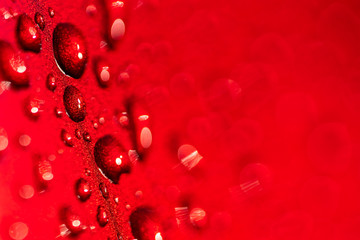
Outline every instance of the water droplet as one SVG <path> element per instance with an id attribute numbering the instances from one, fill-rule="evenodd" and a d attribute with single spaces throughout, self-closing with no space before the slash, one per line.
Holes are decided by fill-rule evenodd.
<path id="1" fill-rule="evenodd" d="M 61 118 L 63 114 L 63 112 L 60 108 L 56 107 L 55 108 L 54 110 L 56 117 Z"/>
<path id="2" fill-rule="evenodd" d="M 62 140 L 65 144 L 66 145 L 70 147 L 73 147 L 74 145 L 73 138 L 70 133 L 69 134 L 66 130 L 62 129 L 64 130 L 61 130 L 61 138 Z"/>
<path id="3" fill-rule="evenodd" d="M 183 144 L 185 145 L 181 145 L 178 150 L 178 157 L 182 164 L 190 170 L 191 169 L 197 165 L 203 157 L 199 154 L 196 148 L 191 145 L 187 144 Z"/>
<path id="4" fill-rule="evenodd" d="M 40 155 L 36 155 L 34 156 L 35 168 L 35 174 L 36 178 L 40 185 L 40 188 L 46 188 L 51 180 L 53 179 L 54 175 L 53 175 L 51 163 L 46 159 L 43 159 Z"/>
<path id="5" fill-rule="evenodd" d="M 96 15 L 97 13 L 97 9 L 95 5 L 93 4 L 91 4 L 86 7 L 86 12 L 88 16 L 92 17 Z"/>
<path id="6" fill-rule="evenodd" d="M 152 209 L 148 207 L 138 207 L 136 210 L 131 213 L 130 218 L 130 222 L 132 233 L 134 237 L 135 238 L 139 240 L 162 240 L 161 232 L 160 230 L 160 226 L 158 223 L 156 215 L 153 209 Z"/>
<path id="7" fill-rule="evenodd" d="M 63 99 L 63 100 L 66 111 L 71 119 L 76 122 L 79 122 L 84 120 L 86 115 L 86 105 L 84 101 L 83 97 L 81 93 L 76 87 L 72 86 L 67 86 L 64 92 Z"/>
<path id="8" fill-rule="evenodd" d="M 53 8 L 49 7 L 48 10 L 49 15 L 52 19 L 55 15 L 55 12 Z"/>
<path id="9" fill-rule="evenodd" d="M 82 135 L 81 137 L 81 131 L 79 129 L 75 129 L 75 135 L 77 139 L 81 139 Z"/>
<path id="10" fill-rule="evenodd" d="M 90 197 L 91 193 L 91 189 L 90 185 L 88 181 L 82 178 L 81 178 L 76 182 L 75 186 L 76 194 L 78 198 L 82 201 L 85 201 Z"/>
<path id="11" fill-rule="evenodd" d="M 26 185 L 22 186 L 19 190 L 19 196 L 24 199 L 29 199 L 33 197 L 34 195 L 34 188 L 30 185 Z"/>
<path id="12" fill-rule="evenodd" d="M 34 17 L 35 22 L 39 27 L 42 30 L 44 30 L 45 26 L 45 21 L 43 15 L 38 12 L 37 12 Z"/>
<path id="13" fill-rule="evenodd" d="M 4 151 L 8 146 L 8 137 L 6 132 L 5 129 L 1 128 L 0 129 L 0 152 Z"/>
<path id="14" fill-rule="evenodd" d="M 25 102 L 25 110 L 27 115 L 31 118 L 35 120 L 40 116 L 41 108 L 41 107 L 44 103 L 45 102 L 35 97 L 34 98 L 30 97 L 28 97 Z"/>
<path id="15" fill-rule="evenodd" d="M 144 193 L 140 190 L 139 190 L 135 192 L 135 197 L 138 198 L 142 198 L 143 194 Z"/>
<path id="16" fill-rule="evenodd" d="M 190 222 L 196 227 L 200 228 L 205 226 L 207 221 L 207 216 L 205 211 L 201 208 L 193 208 L 190 212 L 189 216 L 190 218 Z"/>
<path id="17" fill-rule="evenodd" d="M 83 137 L 85 141 L 90 142 L 91 142 L 91 136 L 88 132 L 84 132 Z"/>
<path id="18" fill-rule="evenodd" d="M 105 176 L 115 183 L 118 183 L 121 173 L 129 173 L 131 168 L 130 163 L 127 152 L 125 150 L 120 144 L 117 139 L 116 139 L 111 135 L 107 135 L 97 140 L 94 149 L 94 153 L 95 161 L 97 165 Z"/>
<path id="19" fill-rule="evenodd" d="M 27 225 L 25 223 L 21 222 L 16 222 L 11 225 L 9 229 L 9 235 L 12 239 L 17 240 L 21 240 L 25 238 L 28 234 L 29 229 Z"/>
<path id="20" fill-rule="evenodd" d="M 60 215 L 62 220 L 67 228 L 71 233 L 71 234 L 76 235 L 80 233 L 84 230 L 86 229 L 86 228 L 85 224 L 84 226 L 81 219 L 79 215 L 73 212 L 70 208 L 66 207 L 62 209 L 61 210 Z"/>
<path id="21" fill-rule="evenodd" d="M 111 83 L 112 76 L 111 69 L 107 61 L 106 61 L 102 59 L 96 59 L 94 63 L 94 71 L 99 85 L 104 88 L 108 87 Z"/>
<path id="22" fill-rule="evenodd" d="M 64 73 L 78 80 L 83 74 L 88 58 L 87 48 L 84 37 L 78 28 L 72 24 L 68 23 L 60 23 L 55 27 L 53 34 L 53 46 L 55 58 L 58 65 Z"/>
<path id="23" fill-rule="evenodd" d="M 56 89 L 57 85 L 55 76 L 51 73 L 49 74 L 48 75 L 46 81 L 46 86 L 48 90 L 53 91 Z"/>
<path id="24" fill-rule="evenodd" d="M 0 70 L 5 79 L 10 82 L 19 87 L 26 86 L 28 86 L 29 82 L 27 71 L 27 68 L 22 58 L 16 54 L 12 46 L 8 43 L 0 40 Z"/>
<path id="25" fill-rule="evenodd" d="M 86 176 L 90 176 L 91 174 L 91 173 L 90 169 L 86 168 L 85 168 L 84 172 Z"/>
<path id="26" fill-rule="evenodd" d="M 24 147 L 26 147 L 30 145 L 31 141 L 31 140 L 30 136 L 29 136 L 25 134 L 24 134 L 20 136 L 19 139 L 19 144 Z"/>
<path id="27" fill-rule="evenodd" d="M 118 117 L 118 120 L 121 126 L 125 128 L 129 126 L 129 118 L 127 112 L 121 112 Z"/>
<path id="28" fill-rule="evenodd" d="M 104 183 L 100 183 L 99 186 L 100 191 L 102 195 L 105 199 L 108 199 L 109 197 L 109 193 L 105 184 Z"/>
<path id="29" fill-rule="evenodd" d="M 150 147 L 152 143 L 152 133 L 150 129 L 150 116 L 141 104 L 137 103 L 136 103 L 131 106 L 131 113 L 133 124 L 135 128 L 136 140 L 136 149 L 140 156 L 143 156 Z"/>
<path id="30" fill-rule="evenodd" d="M 115 196 L 114 201 L 117 205 L 119 203 L 119 199 L 120 198 L 116 197 Z"/>
<path id="31" fill-rule="evenodd" d="M 100 118 L 99 116 L 99 122 L 102 126 L 105 122 L 105 117 L 101 116 Z"/>
<path id="32" fill-rule="evenodd" d="M 40 52 L 41 48 L 41 34 L 38 27 L 35 23 L 28 15 L 24 14 L 23 14 L 19 16 L 17 24 L 16 33 L 17 39 L 19 43 L 24 50 L 27 50 L 32 51 L 37 53 Z"/>
<path id="33" fill-rule="evenodd" d="M 99 123 L 95 122 L 93 124 L 94 129 L 98 129 L 98 124 Z"/>
<path id="34" fill-rule="evenodd" d="M 103 227 L 107 224 L 109 220 L 107 211 L 103 206 L 99 206 L 97 212 L 97 220 L 100 226 Z"/>
<path id="35" fill-rule="evenodd" d="M 111 28 L 111 36 L 113 40 L 121 40 L 125 34 L 125 24 L 123 20 L 119 18 L 114 21 L 113 22 Z"/>

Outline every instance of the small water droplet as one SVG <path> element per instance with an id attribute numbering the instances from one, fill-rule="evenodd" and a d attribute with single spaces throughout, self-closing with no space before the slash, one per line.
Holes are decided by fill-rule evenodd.
<path id="1" fill-rule="evenodd" d="M 88 16 L 92 17 L 96 15 L 97 13 L 97 9 L 95 5 L 93 4 L 91 4 L 86 7 L 86 12 Z"/>
<path id="2" fill-rule="evenodd" d="M 49 74 L 48 75 L 46 81 L 46 86 L 48 90 L 53 91 L 56 89 L 57 85 L 55 76 L 51 73 Z"/>
<path id="3" fill-rule="evenodd" d="M 28 15 L 24 14 L 23 14 L 19 16 L 17 24 L 16 33 L 17 39 L 19 43 L 24 50 L 32 51 L 37 53 L 40 52 L 41 48 L 41 34 L 38 27 L 35 23 Z"/>
<path id="4" fill-rule="evenodd" d="M 83 137 L 84 140 L 88 142 L 91 142 L 91 136 L 88 132 L 84 132 Z"/>
<path id="5" fill-rule="evenodd" d="M 71 234 L 76 235 L 80 233 L 87 228 L 86 227 L 83 223 L 79 215 L 73 212 L 70 208 L 66 207 L 62 209 L 61 208 L 60 214 L 61 218 L 64 223 L 66 227 L 71 233 Z"/>
<path id="6" fill-rule="evenodd" d="M 118 117 L 118 120 L 121 126 L 125 128 L 129 126 L 129 118 L 127 112 L 121 112 Z"/>
<path id="7" fill-rule="evenodd" d="M 45 21 L 43 15 L 41 13 L 37 12 L 34 17 L 35 23 L 38 25 L 41 30 L 44 30 L 45 26 Z"/>
<path id="8" fill-rule="evenodd" d="M 44 159 L 39 155 L 34 155 L 35 169 L 35 174 L 36 178 L 40 185 L 40 188 L 46 188 L 51 180 L 53 180 L 54 175 L 53 175 L 51 163 L 46 159 Z"/>
<path id="9" fill-rule="evenodd" d="M 140 190 L 139 190 L 135 192 L 135 197 L 138 198 L 142 198 L 143 194 L 144 193 Z"/>
<path id="10" fill-rule="evenodd" d="M 90 185 L 88 181 L 82 178 L 81 178 L 76 182 L 75 186 L 76 194 L 78 198 L 82 201 L 85 201 L 90 197 L 91 193 L 91 189 Z"/>
<path id="11" fill-rule="evenodd" d="M 107 211 L 103 206 L 99 206 L 97 212 L 97 220 L 100 226 L 103 227 L 108 223 L 109 219 Z"/>
<path id="12" fill-rule="evenodd" d="M 61 118 L 63 114 L 63 112 L 60 108 L 56 107 L 55 107 L 54 111 L 57 118 Z"/>
<path id="13" fill-rule="evenodd" d="M 81 131 L 79 129 L 75 129 L 75 135 L 77 139 L 81 139 L 82 135 L 81 137 Z"/>
<path id="14" fill-rule="evenodd" d="M 99 58 L 94 61 L 94 72 L 96 77 L 98 81 L 99 86 L 104 88 L 109 87 L 111 83 L 112 77 L 111 67 L 110 67 L 108 62 L 103 59 Z"/>
<path id="15" fill-rule="evenodd" d="M 34 188 L 30 185 L 26 185 L 22 186 L 19 190 L 19 196 L 24 199 L 29 199 L 33 197 L 34 195 Z"/>
<path id="16" fill-rule="evenodd" d="M 130 172 L 130 161 L 128 157 L 127 153 L 117 140 L 111 135 L 105 135 L 105 136 L 97 140 L 94 149 L 94 153 L 95 161 L 97 165 L 105 176 L 109 178 L 113 183 L 118 183 L 121 174 Z"/>
<path id="17" fill-rule="evenodd" d="M 83 35 L 79 29 L 72 24 L 68 23 L 60 23 L 55 27 L 53 34 L 53 46 L 55 58 L 58 65 L 64 73 L 78 80 L 83 74 L 88 58 L 88 53 L 86 44 L 85 39 Z"/>
<path id="18" fill-rule="evenodd" d="M 190 220 L 190 221 L 195 227 L 200 228 L 205 226 L 207 221 L 207 216 L 205 211 L 201 208 L 193 208 L 190 212 L 189 216 Z"/>
<path id="19" fill-rule="evenodd" d="M 5 129 L 1 128 L 0 129 L 0 152 L 4 151 L 8 146 L 8 137 L 6 132 Z"/>
<path id="20" fill-rule="evenodd" d="M 64 92 L 63 99 L 64 104 L 66 111 L 71 119 L 75 122 L 80 122 L 84 120 L 86 115 L 86 106 L 85 102 L 81 93 L 76 87 L 72 86 L 67 86 Z"/>
<path id="21" fill-rule="evenodd" d="M 119 199 L 120 198 L 116 197 L 115 196 L 114 201 L 117 205 L 119 203 Z"/>
<path id="22" fill-rule="evenodd" d="M 25 109 L 26 113 L 30 118 L 35 120 L 39 117 L 41 112 L 42 112 L 41 108 L 44 103 L 45 102 L 35 97 L 34 98 L 30 97 L 28 97 L 25 102 Z"/>
<path id="23" fill-rule="evenodd" d="M 198 153 L 197 149 L 193 146 L 188 144 L 183 144 L 185 145 L 181 145 L 178 150 L 178 157 L 181 163 L 190 170 L 191 169 L 197 165 L 203 157 Z"/>
<path id="24" fill-rule="evenodd" d="M 28 234 L 29 229 L 27 225 L 25 223 L 21 222 L 16 222 L 12 224 L 9 229 L 9 235 L 11 238 L 12 239 L 17 240 L 21 240 L 25 238 Z"/>
<path id="25" fill-rule="evenodd" d="M 95 122 L 93 124 L 94 129 L 98 129 L 98 124 L 99 123 Z"/>
<path id="26" fill-rule="evenodd" d="M 90 176 L 91 174 L 91 173 L 90 169 L 86 168 L 85 167 L 84 172 L 86 176 Z"/>
<path id="27" fill-rule="evenodd" d="M 100 191 L 102 195 L 105 199 L 108 199 L 109 197 L 109 193 L 105 184 L 104 183 L 100 183 L 99 186 Z"/>
<path id="28" fill-rule="evenodd" d="M 11 45 L 7 42 L 0 40 L 0 71 L 6 80 L 18 87 L 24 87 L 29 85 L 29 81 L 28 77 L 27 68 L 23 60 L 20 56 L 15 53 L 15 51 Z"/>
<path id="29" fill-rule="evenodd" d="M 55 12 L 53 8 L 49 7 L 48 10 L 49 15 L 52 19 L 55 15 Z"/>
<path id="30" fill-rule="evenodd" d="M 67 132 L 67 131 L 63 129 L 61 132 L 61 138 L 62 140 L 65 144 L 66 145 L 70 147 L 73 147 L 74 145 L 73 138 L 70 133 Z"/>
<path id="31" fill-rule="evenodd" d="M 30 145 L 31 141 L 31 137 L 25 134 L 24 134 L 20 136 L 19 139 L 19 143 L 22 147 L 26 147 Z"/>

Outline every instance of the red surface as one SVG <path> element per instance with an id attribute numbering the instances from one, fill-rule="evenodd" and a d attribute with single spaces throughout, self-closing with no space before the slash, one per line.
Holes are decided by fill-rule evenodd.
<path id="1" fill-rule="evenodd" d="M 16 0 L 0 0 L 0 239 L 94 239 L 134 239 L 133 233 L 140 240 L 181 239 L 218 240 L 236 239 L 257 240 L 360 240 L 360 165 L 358 159 L 360 155 L 360 2 L 356 0 L 251 1 L 173 0 L 116 1 L 112 0 L 46 0 L 38 1 Z M 75 102 L 69 102 L 65 110 L 63 101 L 64 89 L 70 85 L 78 89 L 86 106 L 85 119 L 74 122 L 66 113 L 80 114 Z M 58 68 L 53 49 L 53 32 L 58 23 L 70 23 L 80 31 L 59 36 L 55 43 L 71 41 L 60 47 L 59 57 L 66 62 Z M 42 14 L 45 26 L 37 29 L 36 42 L 25 32 L 33 22 L 27 20 L 24 28 L 17 28 L 19 15 L 26 14 L 33 20 L 36 13 Z M 106 135 L 112 135 L 119 143 L 107 145 L 99 151 L 104 175 L 99 171 L 94 155 L 95 143 Z M 126 164 L 131 166 L 131 171 L 122 171 L 117 156 L 120 149 L 131 150 Z M 12 55 L 15 51 L 13 64 L 17 67 L 27 66 L 24 73 L 16 72 L 7 61 Z M 38 47 L 41 38 L 41 52 L 27 50 Z M 70 96 L 69 101 L 75 101 L 79 96 Z M 19 36 L 25 41 L 20 45 Z M 86 181 L 79 185 L 79 178 Z M 90 185 L 91 193 L 85 192 Z"/>

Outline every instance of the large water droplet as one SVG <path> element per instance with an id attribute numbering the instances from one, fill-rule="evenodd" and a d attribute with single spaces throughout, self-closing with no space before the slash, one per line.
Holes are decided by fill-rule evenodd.
<path id="1" fill-rule="evenodd" d="M 88 58 L 88 53 L 87 48 L 84 37 L 78 28 L 72 24 L 68 23 L 60 23 L 55 27 L 53 34 L 53 46 L 55 58 L 59 66 L 64 73 L 78 80 L 83 74 Z"/>
<path id="2" fill-rule="evenodd" d="M 117 139 L 116 139 L 111 135 L 107 135 L 97 140 L 95 145 L 94 152 L 95 161 L 98 166 L 102 172 L 105 176 L 115 183 L 118 183 L 121 174 L 130 172 L 130 163 L 127 152 L 120 144 Z"/>
<path id="3" fill-rule="evenodd" d="M 29 83 L 27 68 L 22 58 L 16 54 L 13 48 L 8 42 L 2 41 L 0 39 L 0 71 L 6 80 L 9 81 L 15 85 L 19 87 L 20 86 L 27 86 Z"/>
<path id="4" fill-rule="evenodd" d="M 81 178 L 76 182 L 75 187 L 75 189 L 77 197 L 82 201 L 85 201 L 90 197 L 91 193 L 91 189 L 90 185 L 88 181 L 82 178 Z"/>
<path id="5" fill-rule="evenodd" d="M 43 15 L 41 13 L 37 12 L 34 17 L 35 23 L 38 25 L 41 30 L 44 30 L 45 26 L 45 21 Z"/>
<path id="6" fill-rule="evenodd" d="M 136 210 L 131 213 L 130 218 L 130 222 L 132 233 L 135 238 L 139 240 L 162 240 L 161 232 L 160 230 L 160 226 L 158 223 L 154 210 L 148 207 L 138 207 Z"/>
<path id="7" fill-rule="evenodd" d="M 103 227 L 107 224 L 109 220 L 107 211 L 103 206 L 99 206 L 97 210 L 97 220 L 100 226 Z"/>
<path id="8" fill-rule="evenodd" d="M 79 122 L 84 120 L 86 115 L 86 105 L 83 99 L 83 97 L 81 93 L 76 87 L 72 86 L 67 86 L 64 92 L 63 99 L 63 100 L 66 111 L 71 119 L 76 122 Z"/>
<path id="9" fill-rule="evenodd" d="M 40 52 L 41 48 L 41 34 L 38 27 L 35 23 L 28 15 L 24 14 L 21 14 L 18 19 L 16 33 L 17 39 L 19 43 L 24 50 L 27 50 L 32 51 L 37 53 Z"/>

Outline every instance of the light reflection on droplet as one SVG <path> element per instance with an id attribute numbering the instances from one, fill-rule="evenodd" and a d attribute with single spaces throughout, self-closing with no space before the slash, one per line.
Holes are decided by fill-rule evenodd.
<path id="1" fill-rule="evenodd" d="M 197 227 L 201 227 L 205 225 L 206 221 L 206 213 L 203 209 L 199 208 L 195 208 L 191 210 L 189 217 L 190 217 L 190 221 L 193 225 Z"/>
<path id="2" fill-rule="evenodd" d="M 196 148 L 191 145 L 187 144 L 183 144 L 185 145 L 180 146 L 178 150 L 178 157 L 182 164 L 190 170 L 191 169 L 197 165 L 203 157 L 199 154 Z"/>
<path id="3" fill-rule="evenodd" d="M 119 40 L 124 36 L 125 32 L 125 24 L 122 19 L 116 19 L 113 23 L 111 27 L 111 37 L 115 40 Z"/>
<path id="4" fill-rule="evenodd" d="M 151 131 L 148 127 L 144 127 L 141 131 L 140 136 L 140 142 L 143 148 L 149 148 L 151 146 L 152 142 L 152 135 Z"/>
<path id="5" fill-rule="evenodd" d="M 163 239 L 160 232 L 158 232 L 157 234 L 156 232 L 155 239 L 156 240 L 163 240 Z"/>

